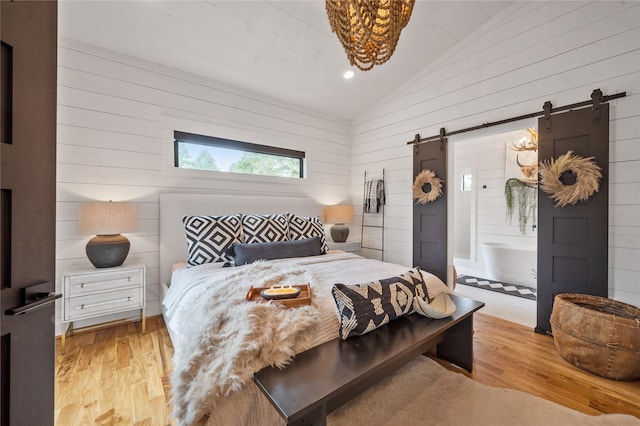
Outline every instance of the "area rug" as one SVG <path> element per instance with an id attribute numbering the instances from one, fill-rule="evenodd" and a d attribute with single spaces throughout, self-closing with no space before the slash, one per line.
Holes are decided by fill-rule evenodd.
<path id="1" fill-rule="evenodd" d="M 475 277 L 468 275 L 459 275 L 457 281 L 458 284 L 467 285 L 492 291 L 524 298 L 532 300 L 536 300 L 537 296 L 537 290 L 533 288 L 521 285 L 511 284 Z"/>
<path id="2" fill-rule="evenodd" d="M 508 426 L 515 425 L 524 426 L 583 425 L 640 426 L 640 419 L 629 415 L 615 414 L 591 416 L 520 391 L 488 386 L 477 382 L 459 373 L 448 370 L 429 358 L 420 356 L 367 391 L 330 414 L 327 419 L 327 425 L 340 426 L 365 425 L 372 426 L 425 425 L 459 426 Z"/>

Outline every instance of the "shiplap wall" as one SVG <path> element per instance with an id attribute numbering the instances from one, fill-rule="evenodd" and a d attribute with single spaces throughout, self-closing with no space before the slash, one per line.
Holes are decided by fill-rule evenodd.
<path id="1" fill-rule="evenodd" d="M 318 205 L 344 203 L 350 192 L 348 165 L 350 161 L 349 123 L 199 77 L 62 38 L 59 42 L 58 76 L 57 213 L 56 286 L 60 290 L 60 277 L 68 270 L 90 265 L 85 255 L 85 244 L 91 236 L 79 235 L 77 228 L 77 210 L 79 202 L 94 200 L 130 201 L 138 204 L 139 212 L 139 229 L 128 236 L 131 242 L 131 250 L 127 262 L 142 261 L 147 265 L 147 315 L 159 314 L 159 194 L 163 192 L 194 192 L 275 195 L 306 195 L 316 200 Z M 173 129 L 307 151 L 306 179 L 269 178 L 210 172 L 174 170 L 172 166 L 172 139 Z"/>
<path id="2" fill-rule="evenodd" d="M 412 149 L 405 144 L 418 133 L 425 137 L 438 134 L 440 127 L 453 130 L 541 110 L 544 102 L 549 100 L 556 106 L 588 100 L 593 89 L 600 88 L 606 95 L 626 91 L 628 97 L 611 102 L 610 145 L 609 296 L 640 306 L 640 2 L 517 2 L 385 99 L 354 120 L 352 128 L 352 191 L 354 198 L 361 193 L 361 175 L 364 170 L 386 168 L 388 194 L 385 259 L 408 265 L 412 264 Z M 477 131 L 477 137 L 514 129 L 507 126 Z M 449 142 L 455 145 L 457 138 L 451 137 Z"/>

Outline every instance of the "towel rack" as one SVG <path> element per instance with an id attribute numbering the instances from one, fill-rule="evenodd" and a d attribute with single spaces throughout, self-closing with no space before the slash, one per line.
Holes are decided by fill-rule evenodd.
<path id="1" fill-rule="evenodd" d="M 366 212 L 367 196 L 367 170 L 364 174 L 363 196 L 361 224 L 361 250 L 370 250 L 379 251 L 381 254 L 381 260 L 384 260 L 384 252 L 385 206 L 385 199 L 381 200 L 378 212 Z M 380 229 L 380 247 L 364 246 L 364 231 L 369 228 Z M 365 224 L 365 216 L 375 217 L 376 216 L 381 216 L 381 224 L 377 225 Z M 385 170 L 382 168 L 382 178 L 380 180 L 383 189 L 383 193 L 385 193 L 384 185 L 385 177 Z"/>

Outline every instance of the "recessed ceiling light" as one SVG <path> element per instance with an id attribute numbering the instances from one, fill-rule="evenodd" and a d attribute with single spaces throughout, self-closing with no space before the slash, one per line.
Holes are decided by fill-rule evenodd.
<path id="1" fill-rule="evenodd" d="M 354 71 L 350 70 L 347 70 L 343 75 L 345 79 L 351 79 L 354 75 Z"/>

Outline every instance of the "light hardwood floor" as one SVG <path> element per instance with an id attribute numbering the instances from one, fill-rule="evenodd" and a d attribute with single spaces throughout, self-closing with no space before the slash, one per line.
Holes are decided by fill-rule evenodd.
<path id="1" fill-rule="evenodd" d="M 55 403 L 56 425 L 171 425 L 169 401 L 170 390 L 169 377 L 173 351 L 169 337 L 161 317 L 152 317 L 147 320 L 147 332 L 141 336 L 137 324 L 126 324 L 75 335 L 67 339 L 67 354 L 61 354 L 58 346 L 56 365 L 56 392 Z M 478 313 L 475 317 L 474 349 L 475 369 L 469 376 L 482 383 L 525 391 L 589 414 L 612 413 L 627 413 L 640 418 L 640 382 L 617 382 L 591 375 L 565 362 L 556 351 L 551 337 L 537 334 L 526 327 L 491 316 Z"/>

